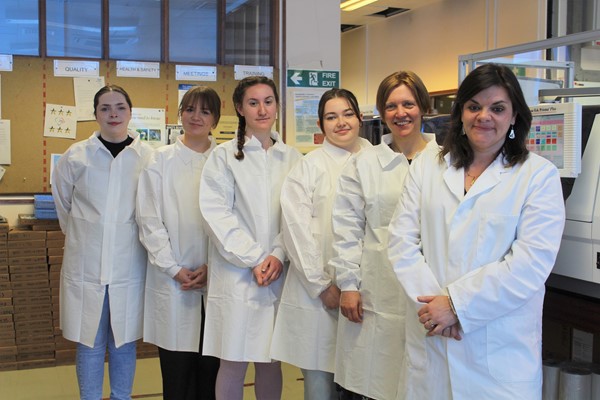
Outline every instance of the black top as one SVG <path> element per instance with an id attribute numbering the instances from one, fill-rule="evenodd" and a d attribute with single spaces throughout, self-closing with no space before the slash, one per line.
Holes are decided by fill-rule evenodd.
<path id="1" fill-rule="evenodd" d="M 124 148 L 132 143 L 134 139 L 133 138 L 129 136 L 123 141 L 119 143 L 115 143 L 109 142 L 104 139 L 103 139 L 101 135 L 98 136 L 99 139 L 110 152 L 114 158 L 115 157 L 124 149 Z"/>

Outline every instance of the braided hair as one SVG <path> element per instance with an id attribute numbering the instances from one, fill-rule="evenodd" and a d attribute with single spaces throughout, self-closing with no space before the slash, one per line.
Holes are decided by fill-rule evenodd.
<path id="1" fill-rule="evenodd" d="M 268 85 L 273 91 L 276 103 L 279 104 L 279 98 L 276 86 L 272 79 L 262 76 L 251 76 L 245 78 L 240 81 L 234 91 L 232 98 L 238 118 L 237 141 L 237 151 L 235 158 L 240 161 L 244 159 L 243 147 L 244 147 L 246 131 L 246 118 L 240 114 L 238 110 L 242 108 L 245 94 L 248 88 L 260 84 Z"/>

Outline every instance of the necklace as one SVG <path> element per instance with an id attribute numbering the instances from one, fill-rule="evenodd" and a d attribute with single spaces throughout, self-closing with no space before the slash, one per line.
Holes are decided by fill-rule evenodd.
<path id="1" fill-rule="evenodd" d="M 471 183 L 470 181 L 469 187 L 471 187 L 473 186 L 475 182 L 481 174 L 476 176 L 470 175 L 467 169 L 466 174 L 467 176 L 471 178 Z"/>

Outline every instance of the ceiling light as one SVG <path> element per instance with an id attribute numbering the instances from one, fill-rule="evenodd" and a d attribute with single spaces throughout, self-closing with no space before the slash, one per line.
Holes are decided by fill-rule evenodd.
<path id="1" fill-rule="evenodd" d="M 340 8 L 344 11 L 352 11 L 372 3 L 376 2 L 378 0 L 348 0 L 340 4 Z"/>

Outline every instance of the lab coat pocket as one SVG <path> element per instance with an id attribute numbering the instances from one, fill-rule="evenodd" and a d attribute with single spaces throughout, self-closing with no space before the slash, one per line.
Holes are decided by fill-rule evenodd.
<path id="1" fill-rule="evenodd" d="M 536 379 L 539 372 L 541 356 L 541 333 L 540 322 L 530 315 L 519 315 L 500 318 L 489 323 L 487 327 L 487 358 L 490 375 L 501 382 L 522 382 Z"/>
<path id="2" fill-rule="evenodd" d="M 519 219 L 519 215 L 509 215 L 489 213 L 482 213 L 479 223 L 477 241 L 477 258 L 480 265 L 500 260 L 506 255 L 516 237 L 516 232 Z"/>

